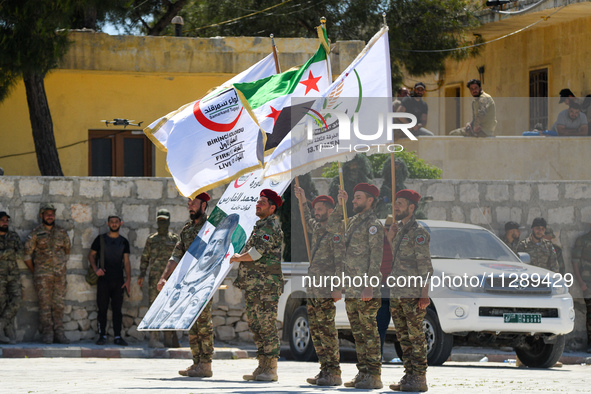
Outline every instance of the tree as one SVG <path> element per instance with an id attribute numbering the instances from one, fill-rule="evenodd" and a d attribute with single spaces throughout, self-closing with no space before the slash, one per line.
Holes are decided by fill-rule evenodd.
<path id="1" fill-rule="evenodd" d="M 44 77 L 51 69 L 56 67 L 58 61 L 66 51 L 68 46 L 67 33 L 63 28 L 68 26 L 72 8 L 68 0 L 6 0 L 0 3 L 0 75 L 0 100 L 7 97 L 11 89 L 22 76 L 24 82 L 37 160 L 41 175 L 63 176 L 53 132 L 53 125 L 45 91 Z"/>

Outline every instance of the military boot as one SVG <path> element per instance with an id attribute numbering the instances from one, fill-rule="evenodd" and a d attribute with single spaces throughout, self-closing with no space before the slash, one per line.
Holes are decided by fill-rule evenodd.
<path id="1" fill-rule="evenodd" d="M 149 347 L 152 348 L 161 348 L 165 346 L 159 341 L 159 332 L 150 332 Z"/>
<path id="2" fill-rule="evenodd" d="M 317 385 L 320 386 L 338 386 L 342 384 L 342 380 L 340 371 L 332 373 L 328 371 L 326 371 L 324 375 L 317 380 Z"/>
<path id="3" fill-rule="evenodd" d="M 42 342 L 46 344 L 52 344 L 53 342 L 54 336 L 53 331 L 49 331 L 42 334 Z"/>
<path id="4" fill-rule="evenodd" d="M 70 342 L 70 341 L 65 335 L 63 331 L 58 331 L 60 332 L 56 332 L 53 337 L 53 341 L 54 343 L 63 344 L 69 344 Z"/>
<path id="5" fill-rule="evenodd" d="M 193 364 L 187 368 L 183 370 L 179 370 L 178 373 L 182 376 L 188 376 L 189 371 L 193 371 L 193 370 L 197 369 L 198 365 L 198 364 L 193 363 L 195 364 Z"/>
<path id="6" fill-rule="evenodd" d="M 344 383 L 345 388 L 346 387 L 355 387 L 356 384 L 364 379 L 365 375 L 366 374 L 362 372 L 358 372 L 358 373 L 353 380 Z"/>
<path id="7" fill-rule="evenodd" d="M 327 372 L 326 370 L 322 369 L 320 371 L 315 377 L 311 378 L 307 378 L 306 380 L 309 384 L 316 385 L 318 380 L 325 376 L 325 375 Z"/>
<path id="8" fill-rule="evenodd" d="M 260 356 L 257 356 L 259 364 L 252 374 L 248 375 L 243 375 L 243 379 L 249 381 L 257 380 L 256 379 L 256 378 L 263 370 L 266 364 L 266 357 L 264 356 L 258 355 Z"/>
<path id="9" fill-rule="evenodd" d="M 378 374 L 369 374 L 369 373 L 364 375 L 364 379 L 359 382 L 355 384 L 355 388 L 358 389 L 381 389 L 383 386 L 381 379 L 381 376 Z"/>
<path id="10" fill-rule="evenodd" d="M 273 357 L 274 358 L 267 358 L 267 362 L 263 370 L 256 378 L 257 381 L 278 381 L 277 368 L 277 358 Z"/>
<path id="11" fill-rule="evenodd" d="M 411 375 L 409 373 L 405 372 L 405 373 L 398 383 L 394 383 L 389 386 L 390 389 L 394 391 L 401 391 L 401 386 L 407 382 Z"/>
<path id="12" fill-rule="evenodd" d="M 424 374 L 419 375 L 413 374 L 407 381 L 406 383 L 401 385 L 401 391 L 410 392 L 424 392 L 428 391 L 428 388 L 426 379 L 426 375 Z"/>
<path id="13" fill-rule="evenodd" d="M 199 363 L 196 368 L 188 371 L 188 376 L 191 377 L 212 377 L 213 373 L 212 372 L 212 366 L 211 362 L 207 363 L 199 362 Z"/>
<path id="14" fill-rule="evenodd" d="M 3 343 L 7 344 L 11 342 L 10 338 L 4 335 L 5 323 L 1 322 L 0 323 L 0 343 Z"/>

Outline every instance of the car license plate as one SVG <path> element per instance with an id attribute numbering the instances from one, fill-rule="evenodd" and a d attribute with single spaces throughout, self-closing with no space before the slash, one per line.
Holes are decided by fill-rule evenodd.
<path id="1" fill-rule="evenodd" d="M 504 319 L 504 323 L 541 323 L 541 314 L 537 313 L 504 313 L 503 315 Z"/>

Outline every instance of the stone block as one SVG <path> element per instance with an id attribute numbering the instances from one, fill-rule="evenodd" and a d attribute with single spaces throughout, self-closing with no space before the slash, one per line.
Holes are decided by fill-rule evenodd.
<path id="1" fill-rule="evenodd" d="M 124 222 L 131 222 L 146 223 L 148 220 L 149 206 L 145 205 L 127 204 L 123 204 L 122 209 L 122 218 Z"/>
<path id="2" fill-rule="evenodd" d="M 463 211 L 461 207 L 455 206 L 453 208 L 452 206 L 451 217 L 451 221 L 456 222 L 464 222 L 465 220 L 465 216 Z"/>
<path id="3" fill-rule="evenodd" d="M 509 199 L 509 189 L 508 185 L 500 185 L 497 184 L 493 185 L 487 185 L 486 192 L 486 200 L 495 202 L 506 201 Z"/>
<path id="4" fill-rule="evenodd" d="M 137 326 L 135 325 L 134 325 L 127 330 L 127 335 L 131 337 L 141 341 L 145 339 L 145 332 L 137 330 Z"/>
<path id="5" fill-rule="evenodd" d="M 150 228 L 139 228 L 141 229 L 136 229 L 136 238 L 134 242 L 134 246 L 138 248 L 143 250 L 145 246 L 147 238 L 148 238 L 151 233 Z"/>
<path id="6" fill-rule="evenodd" d="M 49 196 L 62 196 L 71 197 L 73 194 L 73 181 L 69 180 L 50 180 L 49 183 Z"/>
<path id="7" fill-rule="evenodd" d="M 587 184 L 565 184 L 565 198 L 570 199 L 591 199 L 591 185 Z"/>
<path id="8" fill-rule="evenodd" d="M 228 284 L 228 288 L 224 291 L 224 296 L 226 303 L 230 306 L 234 305 L 238 305 L 242 303 L 243 297 L 242 290 L 239 289 L 232 284 L 230 283 L 226 283 Z"/>
<path id="9" fill-rule="evenodd" d="M 581 215 L 581 222 L 588 224 L 591 223 L 591 206 L 586 206 L 580 209 Z"/>
<path id="10" fill-rule="evenodd" d="M 0 177 L 0 197 L 13 198 L 15 189 L 15 183 L 14 181 L 4 177 Z"/>
<path id="11" fill-rule="evenodd" d="M 455 201 L 455 189 L 454 185 L 445 183 L 436 183 L 438 184 L 433 184 L 428 187 L 425 196 L 432 196 L 434 201 L 440 202 L 447 201 Z"/>
<path id="12" fill-rule="evenodd" d="M 170 178 L 167 182 L 166 188 L 167 192 L 167 196 L 169 199 L 173 199 L 179 197 L 180 197 L 180 195 L 175 185 L 174 181 Z"/>
<path id="13" fill-rule="evenodd" d="M 240 321 L 236 323 L 234 328 L 235 330 L 235 332 L 240 333 L 249 330 L 248 323 L 243 321 Z"/>
<path id="14" fill-rule="evenodd" d="M 243 313 L 243 310 L 239 309 L 241 310 L 236 309 L 238 310 L 229 310 L 227 313 L 228 316 L 236 316 L 241 317 Z"/>
<path id="15" fill-rule="evenodd" d="M 73 321 L 65 322 L 64 325 L 64 330 L 69 331 L 78 330 L 78 323 L 79 322 L 71 320 Z"/>
<path id="16" fill-rule="evenodd" d="M 557 201 L 559 198 L 559 189 L 558 184 L 538 184 L 539 200 L 542 201 Z"/>
<path id="17" fill-rule="evenodd" d="M 72 319 L 69 315 L 65 314 L 64 313 L 63 320 L 62 318 L 63 323 L 70 322 Z"/>
<path id="18" fill-rule="evenodd" d="M 548 214 L 547 221 L 550 227 L 556 224 L 570 224 L 574 222 L 574 206 L 567 206 L 565 207 L 561 207 L 548 210 Z"/>
<path id="19" fill-rule="evenodd" d="M 43 183 L 36 179 L 19 179 L 19 191 L 21 196 L 35 196 L 43 194 Z M 3 187 L 0 183 L 0 191 Z"/>
<path id="20" fill-rule="evenodd" d="M 86 269 L 87 267 L 87 257 L 80 254 L 72 254 L 74 255 L 70 255 L 68 260 L 67 267 L 69 269 Z"/>
<path id="21" fill-rule="evenodd" d="M 539 207 L 533 207 L 529 209 L 527 218 L 526 223 L 523 223 L 524 226 L 529 229 L 532 222 L 534 218 L 539 217 L 543 217 L 544 215 Z"/>
<path id="22" fill-rule="evenodd" d="M 243 331 L 238 333 L 239 340 L 242 342 L 250 343 L 254 342 L 253 338 L 253 334 L 249 331 Z"/>
<path id="23" fill-rule="evenodd" d="M 99 234 L 99 229 L 95 227 L 88 227 L 90 228 L 83 229 L 80 233 L 81 245 L 83 249 L 90 249 L 92 243 Z"/>
<path id="24" fill-rule="evenodd" d="M 80 331 L 84 332 L 85 331 L 90 330 L 91 326 L 91 321 L 88 319 L 82 319 L 78 321 L 78 324 Z"/>
<path id="25" fill-rule="evenodd" d="M 99 198 L 103 196 L 104 185 L 104 181 L 100 180 L 87 180 L 81 179 L 79 186 L 79 195 L 84 197 L 91 198 Z"/>
<path id="26" fill-rule="evenodd" d="M 504 206 L 500 206 L 495 208 L 496 218 L 497 223 L 500 225 L 504 233 L 504 223 L 505 223 L 511 220 L 511 208 L 509 207 Z"/>
<path id="27" fill-rule="evenodd" d="M 478 203 L 480 200 L 480 196 L 479 192 L 478 183 L 462 183 L 459 187 L 459 194 L 460 202 L 469 203 Z"/>
<path id="28" fill-rule="evenodd" d="M 229 307 L 225 305 L 219 305 L 218 304 L 217 309 L 222 310 L 227 312 L 229 309 Z"/>
<path id="29" fill-rule="evenodd" d="M 221 316 L 225 317 L 227 315 L 225 311 L 219 310 L 213 310 L 212 312 L 212 316 Z"/>
<path id="30" fill-rule="evenodd" d="M 514 194 L 513 197 L 514 201 L 530 201 L 531 197 L 531 186 L 527 184 L 516 184 L 513 186 L 513 190 Z"/>
<path id="31" fill-rule="evenodd" d="M 72 305 L 65 305 L 64 310 L 64 314 L 69 315 L 71 313 L 73 308 Z"/>
<path id="32" fill-rule="evenodd" d="M 162 198 L 162 192 L 163 186 L 161 181 L 157 180 L 142 180 L 140 179 L 135 181 L 137 190 L 137 198 L 141 200 L 158 200 Z"/>
<path id="33" fill-rule="evenodd" d="M 233 340 L 235 337 L 235 332 L 233 327 L 224 326 L 220 326 L 215 329 L 217 336 L 218 339 L 222 341 L 226 341 Z"/>
<path id="34" fill-rule="evenodd" d="M 236 322 L 240 321 L 240 317 L 227 317 L 225 321 L 226 326 L 227 325 L 231 325 L 235 323 Z"/>
<path id="35" fill-rule="evenodd" d="M 132 182 L 127 181 L 110 180 L 110 193 L 111 197 L 131 197 L 131 190 Z"/>
<path id="36" fill-rule="evenodd" d="M 446 208 L 442 207 L 432 207 L 428 208 L 428 213 L 427 215 L 428 219 L 433 220 L 447 220 L 447 215 Z"/>
<path id="37" fill-rule="evenodd" d="M 212 318 L 213 326 L 216 327 L 221 326 L 225 324 L 225 318 L 221 316 L 213 316 Z"/>
<path id="38" fill-rule="evenodd" d="M 481 207 L 479 208 L 472 208 L 470 211 L 470 223 L 478 225 L 486 225 L 492 222 L 492 216 L 490 207 Z"/>
<path id="39" fill-rule="evenodd" d="M 142 306 L 140 308 L 139 306 L 138 317 L 143 318 L 146 314 L 149 309 L 148 307 Z"/>
<path id="40" fill-rule="evenodd" d="M 138 326 L 139 326 L 141 322 L 143 319 L 139 317 L 135 317 L 137 318 L 134 318 L 134 324 Z"/>
<path id="41" fill-rule="evenodd" d="M 37 301 L 37 297 L 36 292 L 34 288 L 32 277 L 33 276 L 26 274 L 28 275 L 21 275 L 21 283 L 23 290 L 23 301 L 26 302 L 35 302 Z"/>
<path id="42" fill-rule="evenodd" d="M 95 311 L 93 311 L 89 313 L 88 319 L 92 321 L 92 320 L 96 320 L 98 316 L 98 313 Z"/>
<path id="43" fill-rule="evenodd" d="M 75 320 L 79 320 L 86 319 L 88 316 L 88 312 L 85 310 L 87 309 L 79 308 L 75 308 L 70 314 L 71 318 Z"/>
<path id="44" fill-rule="evenodd" d="M 83 275 L 73 274 L 67 276 L 67 284 L 66 300 L 70 301 L 79 302 L 96 301 L 96 287 L 88 285 L 85 280 Z"/>
<path id="45" fill-rule="evenodd" d="M 124 315 L 122 319 L 122 323 L 124 328 L 132 327 L 134 322 L 134 318 L 126 315 Z"/>
<path id="46" fill-rule="evenodd" d="M 92 212 L 92 207 L 86 204 L 72 204 L 71 209 L 70 207 L 71 212 L 71 216 L 74 221 L 78 223 L 89 223 L 93 221 Z"/>
<path id="47" fill-rule="evenodd" d="M 82 331 L 81 332 L 81 339 L 90 340 L 94 340 L 97 334 L 90 326 L 89 329 Z"/>
<path id="48" fill-rule="evenodd" d="M 24 219 L 27 221 L 33 221 L 36 225 L 36 223 L 40 222 L 39 217 L 39 212 L 40 204 L 38 203 L 31 203 L 25 202 L 24 204 L 23 202 L 24 215 Z"/>
<path id="49" fill-rule="evenodd" d="M 98 202 L 97 205 L 97 218 L 101 224 L 106 223 L 108 216 L 116 213 L 115 203 L 111 202 Z"/>
<path id="50" fill-rule="evenodd" d="M 178 223 L 180 227 L 178 227 L 177 233 L 179 233 L 182 226 L 185 222 L 189 220 L 189 215 L 186 204 L 186 200 L 184 201 L 179 201 L 179 204 L 175 205 L 166 205 L 156 207 L 159 209 L 161 208 L 168 209 L 171 215 L 171 223 Z"/>

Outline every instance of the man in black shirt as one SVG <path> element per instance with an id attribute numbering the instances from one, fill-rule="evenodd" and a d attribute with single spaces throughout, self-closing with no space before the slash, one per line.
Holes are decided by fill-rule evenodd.
<path id="1" fill-rule="evenodd" d="M 99 337 L 96 345 L 104 345 L 106 341 L 106 333 L 107 313 L 110 301 L 113 317 L 114 343 L 121 346 L 127 346 L 127 342 L 121 337 L 123 294 L 124 290 L 129 294 L 130 289 L 131 271 L 129 258 L 130 248 L 129 241 L 118 233 L 122 223 L 120 216 L 110 215 L 108 219 L 109 232 L 98 236 L 93 243 L 88 258 L 91 265 L 99 278 L 97 286 L 98 323 Z M 122 272 L 125 268 L 125 278 Z"/>
<path id="2" fill-rule="evenodd" d="M 414 87 L 412 96 L 409 96 L 402 99 L 401 104 L 397 111 L 398 112 L 405 112 L 413 114 L 417 119 L 417 124 L 410 129 L 414 136 L 423 136 L 428 135 L 433 136 L 434 134 L 426 128 L 428 117 L 428 104 L 422 100 L 422 98 L 425 92 L 425 84 L 422 82 L 417 82 Z M 409 119 L 399 119 L 403 123 L 409 123 Z"/>

